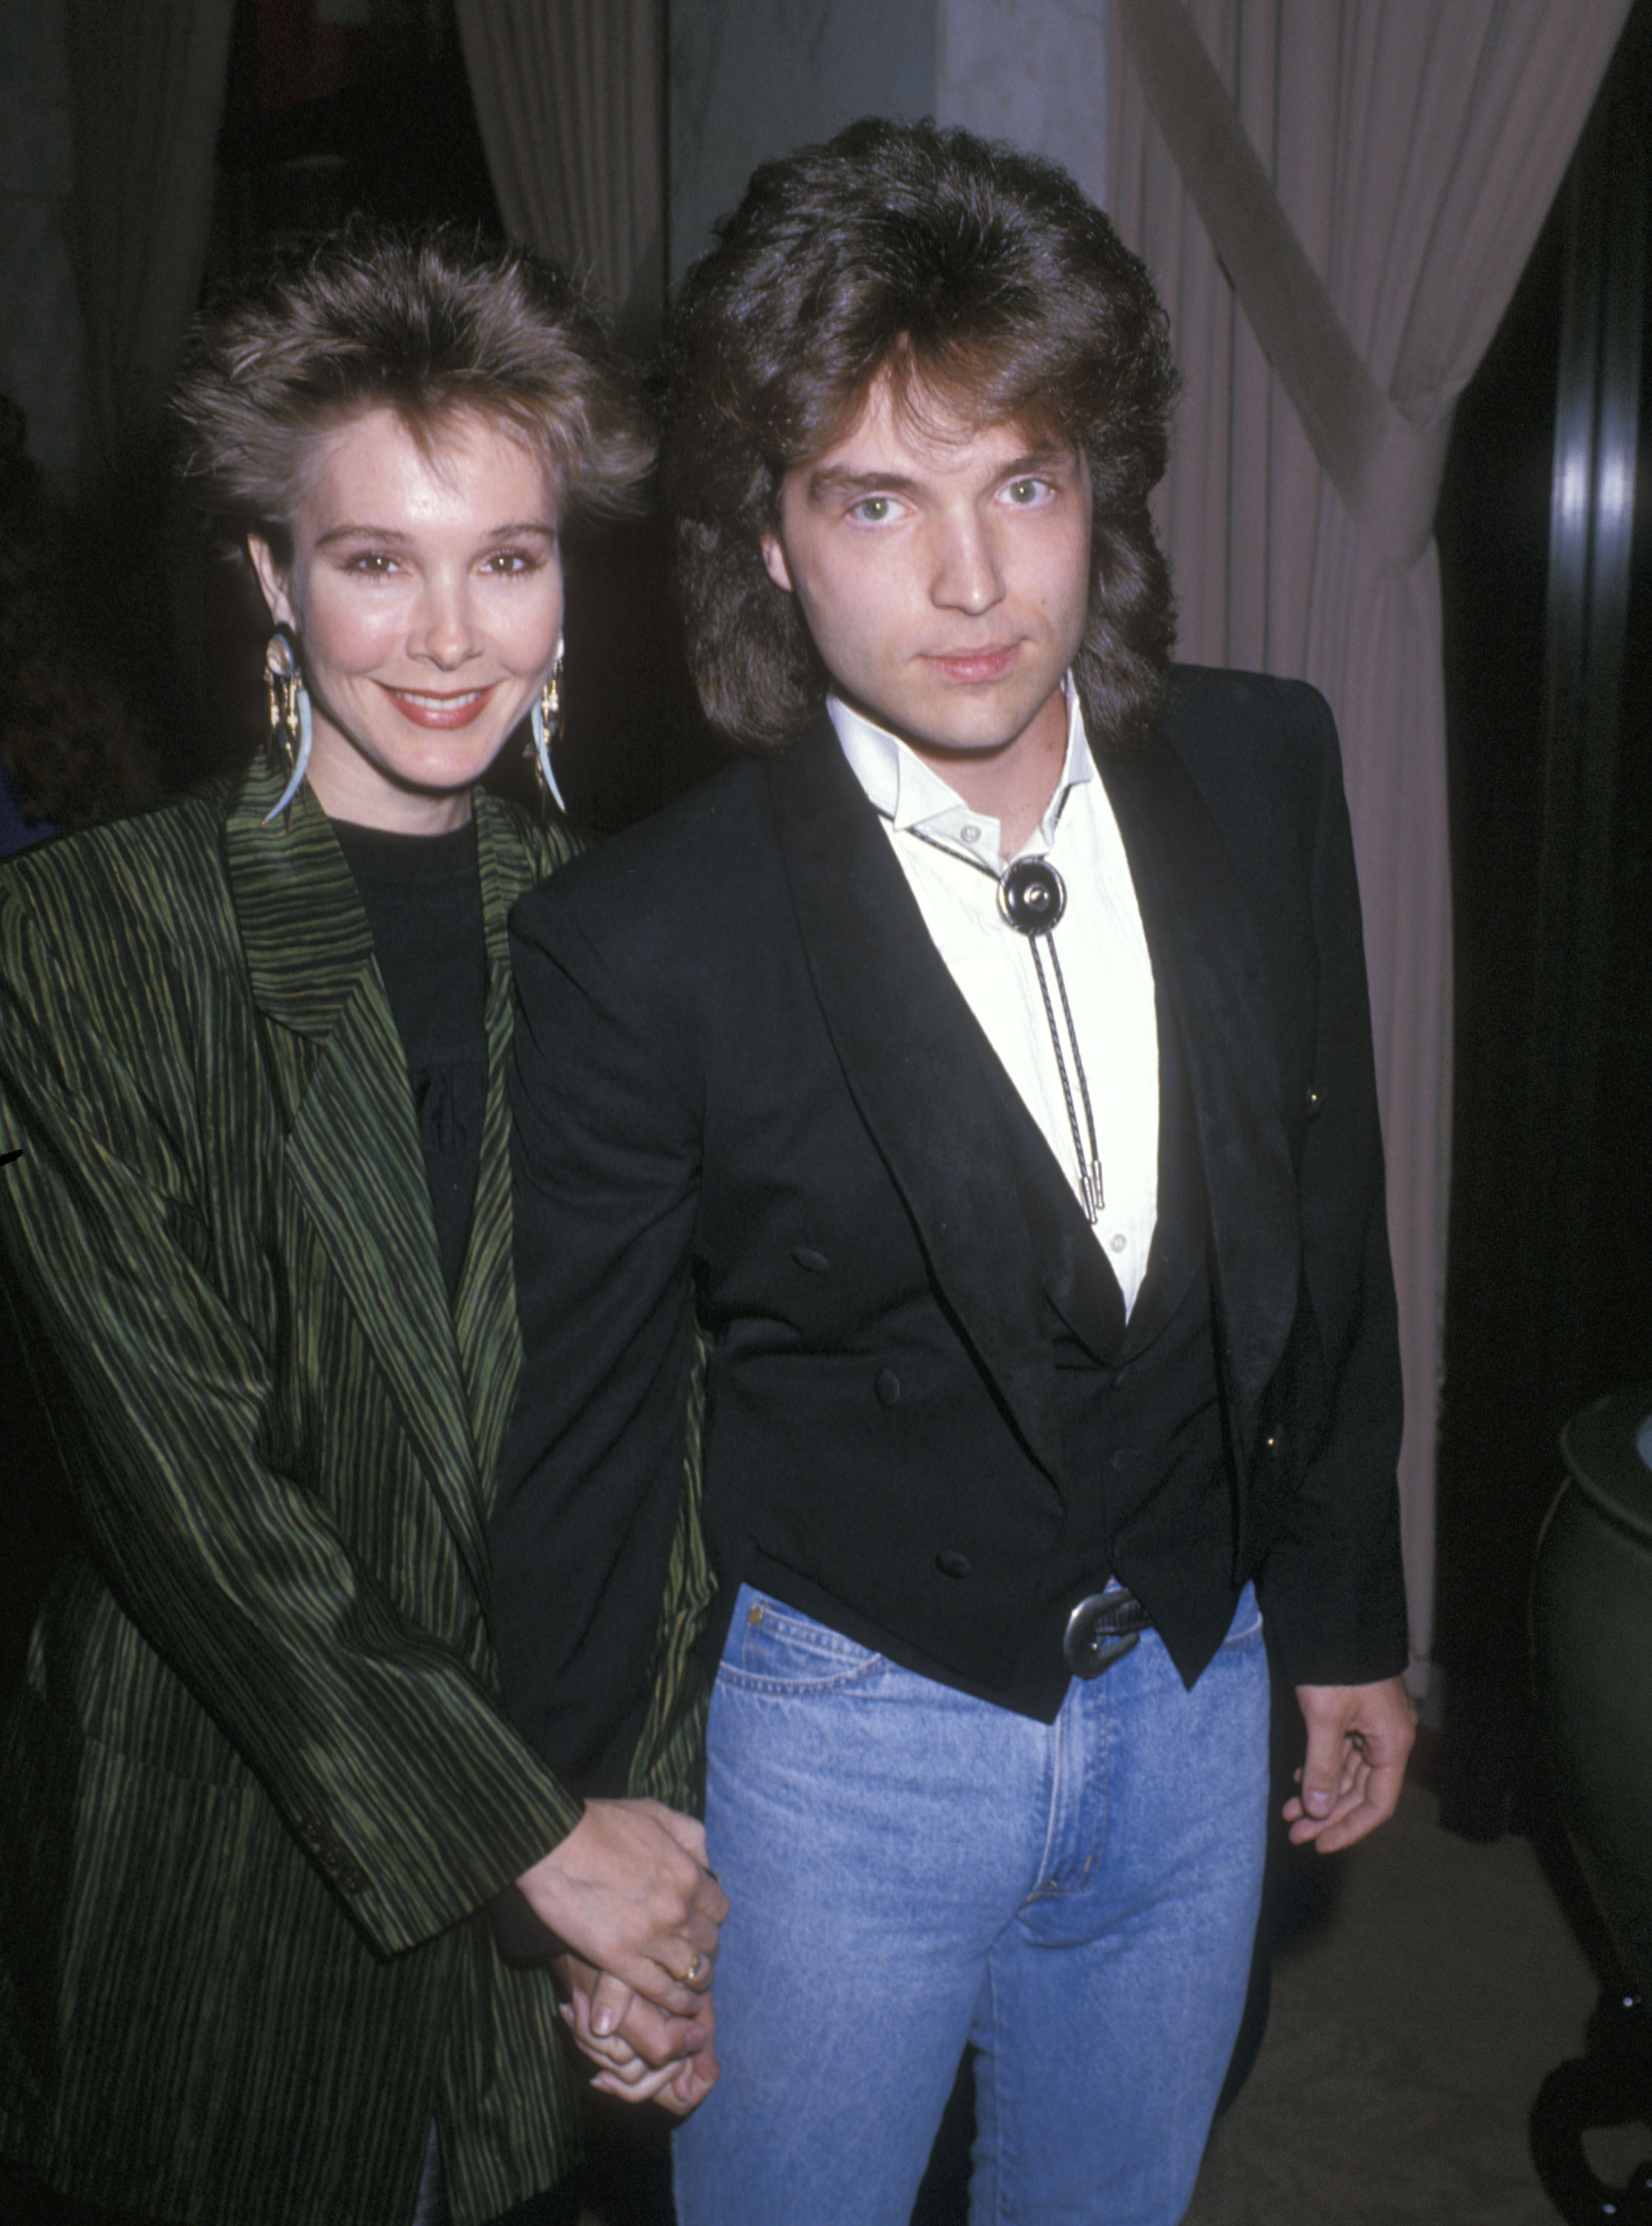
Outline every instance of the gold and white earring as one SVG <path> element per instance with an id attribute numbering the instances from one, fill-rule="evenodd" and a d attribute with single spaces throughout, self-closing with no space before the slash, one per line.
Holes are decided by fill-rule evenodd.
<path id="1" fill-rule="evenodd" d="M 265 824 L 281 815 L 290 805 L 306 777 L 312 744 L 312 717 L 309 696 L 304 684 L 294 638 L 287 626 L 276 625 L 266 649 L 264 668 L 271 738 L 282 753 L 290 777 L 279 800 L 267 817 Z"/>
<path id="2" fill-rule="evenodd" d="M 542 803 L 566 814 L 566 807 L 555 776 L 550 753 L 562 731 L 562 699 L 564 659 L 563 644 L 559 638 L 554 657 L 539 696 L 531 711 L 531 753 L 535 763 Z"/>

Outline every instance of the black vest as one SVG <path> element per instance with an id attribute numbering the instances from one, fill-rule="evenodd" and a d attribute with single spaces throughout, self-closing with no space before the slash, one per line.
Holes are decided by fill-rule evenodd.
<path id="1" fill-rule="evenodd" d="M 829 1589 L 808 1575 L 808 1552 L 742 1555 L 740 1574 L 775 1596 L 927 1676 L 1046 1721 L 1058 1712 L 1071 1677 L 1060 1644 L 1071 1606 L 1115 1573 L 1146 1606 L 1190 1684 L 1227 1632 L 1235 1606 L 1233 1495 L 1221 1416 L 1208 1263 L 1209 1218 L 1191 1103 L 1173 1022 L 1161 996 L 1158 1219 L 1147 1274 L 1127 1325 L 1119 1285 L 1063 1173 L 1012 1084 L 995 1063 L 990 1081 L 1015 1142 L 1016 1163 L 1005 1174 L 1019 1186 L 1041 1251 L 1052 1263 L 1047 1319 L 1057 1377 L 1067 1476 L 1058 1509 L 1025 1541 L 1035 1561 L 1000 1675 L 935 1658 L 904 1640 L 841 1573 Z M 994 1491 L 994 1476 L 959 1466 L 951 1480 L 958 1495 Z M 877 1539 L 861 1541 L 861 1565 L 871 1574 L 880 1561 Z M 719 1644 L 730 1600 L 716 1620 Z"/>

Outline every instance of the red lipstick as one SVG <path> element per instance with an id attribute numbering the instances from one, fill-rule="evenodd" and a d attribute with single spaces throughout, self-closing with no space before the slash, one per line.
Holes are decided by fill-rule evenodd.
<path id="1" fill-rule="evenodd" d="M 486 709 L 497 683 L 480 689 L 460 690 L 443 695 L 430 691 L 403 691 L 386 685 L 386 690 L 402 715 L 415 725 L 427 729 L 443 730 L 461 729 L 472 724 Z"/>

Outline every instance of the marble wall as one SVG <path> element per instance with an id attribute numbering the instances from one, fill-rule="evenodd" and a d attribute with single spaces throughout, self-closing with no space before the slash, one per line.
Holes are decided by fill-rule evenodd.
<path id="1" fill-rule="evenodd" d="M 879 112 L 911 119 L 934 112 L 936 92 L 936 0 L 670 0 L 669 270 L 673 280 L 711 243 L 711 222 L 737 202 L 752 169 L 763 159 L 828 136 L 859 114 Z"/>
<path id="2" fill-rule="evenodd" d="M 911 118 L 930 114 L 1056 157 L 1098 201 L 1106 194 L 1105 0 L 670 0 L 669 271 L 674 280 L 709 243 L 712 219 L 737 202 L 749 172 L 763 158 L 825 136 L 858 114 L 876 112 Z"/>
<path id="3" fill-rule="evenodd" d="M 66 493 L 73 492 L 76 477 L 80 392 L 81 332 L 79 306 L 61 218 L 72 183 L 72 136 L 67 66 L 65 0 L 7 0 L 0 8 L 0 391 L 22 408 L 28 419 L 29 454 L 49 470 Z"/>
<path id="4" fill-rule="evenodd" d="M 1106 0 L 935 0 L 937 83 L 932 111 L 944 123 L 962 124 L 989 138 L 1005 139 L 1062 162 L 1092 200 L 1106 207 Z"/>

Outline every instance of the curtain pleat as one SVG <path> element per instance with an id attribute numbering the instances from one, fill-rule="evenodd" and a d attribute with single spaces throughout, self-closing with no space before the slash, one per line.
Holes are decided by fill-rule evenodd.
<path id="1" fill-rule="evenodd" d="M 1361 877 L 1407 1390 L 1401 1493 L 1414 1648 L 1426 1657 L 1433 1630 L 1434 1456 L 1450 1136 L 1451 932 L 1439 587 L 1434 545 L 1394 523 L 1431 517 L 1452 407 L 1491 339 L 1564 172 L 1630 3 L 1624 0 L 1115 0 L 1109 73 L 1109 163 L 1115 222 L 1147 262 L 1170 312 L 1185 390 L 1160 516 L 1180 598 L 1182 654 L 1312 680 L 1337 713 Z M 1363 377 L 1395 419 L 1392 436 L 1369 442 L 1358 487 L 1312 408 L 1322 456 L 1288 396 L 1304 378 L 1299 341 L 1321 369 L 1338 351 L 1301 338 L 1316 311 L 1269 291 L 1288 255 L 1268 252 L 1266 204 L 1247 203 L 1250 234 L 1224 272 L 1189 181 L 1209 199 L 1214 157 L 1198 71 L 1153 67 L 1191 32 L 1199 40 L 1277 201 L 1273 213 L 1305 254 Z M 1350 374 L 1345 391 L 1318 398 L 1333 425 L 1363 407 Z M 1185 181 L 1166 142 L 1184 147 Z"/>
<path id="2" fill-rule="evenodd" d="M 200 284 L 211 218 L 213 157 L 223 102 L 233 0 L 69 0 L 67 35 L 74 136 L 74 184 L 67 219 L 85 328 L 87 421 L 84 474 L 89 485 L 143 452 L 153 436 Z"/>
<path id="3" fill-rule="evenodd" d="M 475 105 L 501 214 L 511 237 L 582 273 L 620 324 L 643 334 L 658 324 L 664 288 L 663 19 L 658 0 L 457 0 L 457 16 Z"/>

